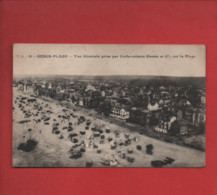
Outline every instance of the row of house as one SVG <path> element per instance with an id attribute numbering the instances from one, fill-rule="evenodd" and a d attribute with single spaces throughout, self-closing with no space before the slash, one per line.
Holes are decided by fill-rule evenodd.
<path id="1" fill-rule="evenodd" d="M 35 83 L 17 83 L 24 89 L 22 90 L 32 89 L 35 95 L 44 96 L 48 96 L 54 99 L 61 100 L 70 100 L 75 104 L 82 107 L 95 109 L 108 114 L 113 117 L 144 126 L 149 126 L 153 128 L 153 130 L 163 133 L 169 133 L 177 131 L 180 134 L 187 134 L 189 130 L 189 127 L 198 129 L 201 124 L 205 124 L 206 119 L 205 110 L 205 102 L 204 91 L 200 91 L 201 104 L 197 107 L 192 106 L 189 96 L 183 89 L 172 89 L 168 90 L 164 87 L 159 87 L 159 90 L 150 89 L 143 88 L 139 90 L 138 94 L 133 96 L 131 92 L 127 90 L 127 86 L 125 84 L 123 90 L 118 84 L 114 84 L 114 90 L 104 88 L 100 88 L 99 84 L 87 84 L 84 82 L 72 82 L 65 84 L 40 81 Z M 141 104 L 141 108 L 134 105 L 133 97 L 148 103 L 144 104 Z"/>

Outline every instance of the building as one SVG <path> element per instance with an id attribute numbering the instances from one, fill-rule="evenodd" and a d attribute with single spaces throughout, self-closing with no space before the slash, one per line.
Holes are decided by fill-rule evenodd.
<path id="1" fill-rule="evenodd" d="M 112 107 L 110 116 L 118 118 L 125 120 L 129 119 L 129 117 L 130 113 L 128 108 L 127 107 L 119 106 L 115 106 L 113 107 Z"/>

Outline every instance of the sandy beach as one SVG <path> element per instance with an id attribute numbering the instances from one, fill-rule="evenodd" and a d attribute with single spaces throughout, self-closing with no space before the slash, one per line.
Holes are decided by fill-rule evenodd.
<path id="1" fill-rule="evenodd" d="M 137 131 L 133 131 L 105 120 L 94 117 L 91 110 L 68 109 L 53 101 L 46 101 L 39 98 L 34 98 L 14 88 L 13 91 L 13 166 L 16 167 L 153 167 L 153 162 L 159 161 L 164 162 L 162 167 L 201 167 L 205 166 L 205 152 L 157 140 L 141 134 Z M 31 146 L 29 140 L 34 140 Z M 32 98 L 34 102 L 27 101 Z"/>

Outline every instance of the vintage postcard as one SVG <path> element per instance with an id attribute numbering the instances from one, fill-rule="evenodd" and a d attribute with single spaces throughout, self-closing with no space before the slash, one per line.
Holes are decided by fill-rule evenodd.
<path id="1" fill-rule="evenodd" d="M 12 155 L 13 167 L 205 167 L 206 91 L 206 54 L 204 45 L 174 45 L 86 44 L 13 44 L 13 148 Z"/>

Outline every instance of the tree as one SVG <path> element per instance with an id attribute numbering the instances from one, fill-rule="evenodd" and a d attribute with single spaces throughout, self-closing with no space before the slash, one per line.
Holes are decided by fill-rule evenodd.
<path id="1" fill-rule="evenodd" d="M 100 113 L 104 113 L 105 116 L 109 116 L 109 115 L 111 112 L 111 103 L 106 101 L 103 102 L 102 101 L 99 107 L 99 111 Z"/>
<path id="2" fill-rule="evenodd" d="M 180 131 L 180 125 L 179 125 L 177 120 L 175 120 L 171 125 L 170 131 L 172 135 L 175 135 L 179 133 Z"/>
<path id="3" fill-rule="evenodd" d="M 155 126 L 159 124 L 159 120 L 156 118 L 155 114 L 152 114 L 150 118 L 150 126 Z"/>
<path id="4" fill-rule="evenodd" d="M 100 87 L 100 91 L 105 91 L 106 90 L 106 86 L 102 85 Z"/>
<path id="5" fill-rule="evenodd" d="M 205 124 L 206 123 L 203 122 L 199 123 L 199 127 L 198 128 L 201 133 L 205 133 Z"/>

